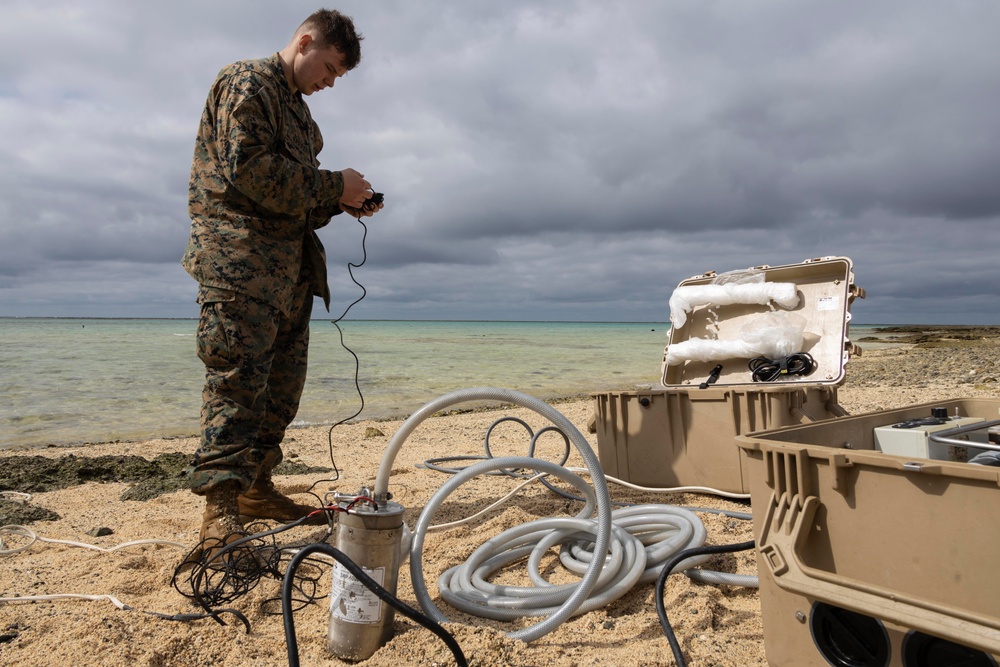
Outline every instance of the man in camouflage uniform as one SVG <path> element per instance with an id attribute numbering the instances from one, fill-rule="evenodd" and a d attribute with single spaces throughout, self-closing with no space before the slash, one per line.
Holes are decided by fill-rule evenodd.
<path id="1" fill-rule="evenodd" d="M 240 534 L 248 517 L 292 521 L 315 509 L 292 501 L 274 488 L 270 472 L 282 459 L 280 443 L 296 413 L 306 376 L 309 324 L 314 294 L 330 305 L 324 249 L 315 231 L 340 212 L 370 216 L 383 206 L 364 202 L 371 194 L 369 182 L 355 169 L 321 170 L 317 158 L 324 142 L 303 98 L 330 86 L 360 62 L 360 39 L 351 19 L 334 10 L 320 10 L 305 20 L 286 47 L 269 58 L 241 61 L 221 69 L 210 91 L 196 139 L 189 188 L 190 239 L 183 258 L 184 268 L 198 281 L 201 312 L 197 332 L 197 353 L 207 369 L 203 397 L 201 442 L 189 469 L 192 491 L 207 498 L 200 540 L 230 541 Z"/>

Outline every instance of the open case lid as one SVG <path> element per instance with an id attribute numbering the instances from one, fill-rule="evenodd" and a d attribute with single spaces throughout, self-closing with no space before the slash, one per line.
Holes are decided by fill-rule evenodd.
<path id="1" fill-rule="evenodd" d="M 800 263 L 773 267 L 765 265 L 719 275 L 713 271 L 681 281 L 670 299 L 672 325 L 662 364 L 662 381 L 665 386 L 699 386 L 707 380 L 718 365 L 722 366 L 714 386 L 749 385 L 762 389 L 775 386 L 814 385 L 840 386 L 845 378 L 845 366 L 852 353 L 861 353 L 849 340 L 850 305 L 856 297 L 864 298 L 864 290 L 854 285 L 853 262 L 847 257 L 825 257 L 806 260 Z M 814 370 L 805 375 L 781 374 L 780 379 L 769 382 L 754 382 L 749 365 L 751 359 L 760 356 L 776 359 L 783 356 L 776 349 L 808 353 L 815 362 Z"/>

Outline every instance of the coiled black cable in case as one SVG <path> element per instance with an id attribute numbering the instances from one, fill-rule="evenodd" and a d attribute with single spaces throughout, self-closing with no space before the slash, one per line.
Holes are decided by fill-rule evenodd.
<path id="1" fill-rule="evenodd" d="M 750 360 L 749 367 L 754 382 L 771 382 L 782 379 L 786 376 L 807 376 L 815 370 L 817 365 L 812 356 L 805 352 L 800 352 L 780 359 L 772 359 L 765 357 L 758 357 Z"/>

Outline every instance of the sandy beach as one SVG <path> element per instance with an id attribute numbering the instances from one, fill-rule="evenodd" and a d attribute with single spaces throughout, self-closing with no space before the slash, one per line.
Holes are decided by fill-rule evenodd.
<path id="1" fill-rule="evenodd" d="M 230 614 L 224 626 L 210 619 L 179 621 L 152 615 L 194 613 L 200 610 L 171 586 L 175 567 L 197 538 L 203 501 L 186 490 L 146 494 L 149 499 L 123 500 L 138 481 L 92 481 L 41 492 L 23 485 L 57 485 L 57 481 L 26 477 L 8 490 L 32 493 L 29 500 L 0 500 L 0 524 L 23 523 L 20 512 L 32 509 L 49 518 L 27 524 L 42 538 L 88 543 L 107 549 L 136 540 L 158 540 L 180 544 L 140 544 L 108 552 L 38 541 L 23 550 L 0 556 L 0 598 L 69 594 L 113 597 L 129 608 L 120 609 L 107 599 L 0 603 L 0 664 L 26 667 L 58 664 L 263 666 L 287 664 L 285 636 L 278 604 L 281 582 L 269 577 L 229 605 L 250 620 L 250 632 Z M 653 585 L 642 585 L 603 608 L 575 617 L 529 645 L 506 635 L 538 620 L 498 622 L 471 617 L 438 603 L 453 622 L 446 625 L 473 666 L 675 665 L 657 618 Z M 937 329 L 924 327 L 895 332 L 902 347 L 867 351 L 849 361 L 846 382 L 839 390 L 839 404 L 853 415 L 950 398 L 1000 398 L 1000 327 Z M 675 574 L 667 582 L 663 600 L 690 667 L 767 666 L 757 589 L 699 583 Z M 485 431 L 501 416 L 521 417 L 536 431 L 548 423 L 532 411 L 517 409 L 458 411 L 428 418 L 411 434 L 394 463 L 390 486 L 413 526 L 426 502 L 449 477 L 421 466 L 434 457 L 482 454 Z M 386 445 L 403 419 L 294 430 L 285 441 L 286 462 L 329 469 L 331 450 L 341 475 L 336 482 L 319 482 L 316 493 L 336 489 L 349 494 L 372 484 Z M 535 483 L 474 522 L 427 535 L 423 563 L 431 594 L 437 597 L 436 578 L 444 569 L 462 561 L 487 538 L 506 529 L 543 516 L 574 514 L 580 506 Z M 346 663 L 330 656 L 326 649 L 329 600 L 323 598 L 294 612 L 301 665 L 454 665 L 452 654 L 439 638 L 410 620 L 397 615 L 394 638 L 366 662 Z M 21 456 L 70 461 L 70 457 L 137 456 L 148 460 L 175 452 L 181 460 L 196 449 L 197 437 L 1 451 L 5 479 L 15 479 Z M 506 495 L 519 482 L 506 476 L 479 477 L 454 493 L 433 519 L 436 524 L 468 517 Z M 653 494 L 611 485 L 612 500 L 749 511 L 749 503 L 701 494 Z M 715 514 L 702 514 L 710 544 L 729 544 L 753 539 L 752 523 Z M 580 396 L 550 403 L 582 432 L 596 452 L 596 436 L 588 431 L 594 403 L 582 386 Z M 493 456 L 526 454 L 525 429 L 509 424 L 496 429 L 491 441 Z M 315 502 L 305 491 L 332 472 L 277 475 L 277 487 L 304 502 Z M 756 575 L 754 551 L 715 556 L 707 567 L 740 574 Z M 277 535 L 278 544 L 305 544 L 324 538 L 324 527 L 300 527 Z M 417 608 L 408 566 L 400 570 L 399 598 Z M 555 582 L 571 581 L 553 557 L 545 566 Z M 522 566 L 501 574 L 505 583 L 527 582 Z M 4 550 L 28 545 L 27 537 L 4 534 Z M 584 465 L 575 451 L 566 465 Z M 328 568 L 318 585 L 330 589 Z M 110 534 L 93 536 L 104 527 Z"/>

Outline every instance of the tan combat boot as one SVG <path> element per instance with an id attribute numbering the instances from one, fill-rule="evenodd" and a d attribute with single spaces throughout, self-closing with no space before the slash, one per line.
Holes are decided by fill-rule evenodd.
<path id="1" fill-rule="evenodd" d="M 275 449 L 269 451 L 260 465 L 257 476 L 249 490 L 238 497 L 239 519 L 245 522 L 256 519 L 268 519 L 286 523 L 297 520 L 319 509 L 319 507 L 300 504 L 276 490 L 272 478 L 272 470 L 278 460 L 279 452 Z M 320 513 L 308 521 L 307 524 L 318 525 L 326 522 L 324 514 Z"/>
<path id="2" fill-rule="evenodd" d="M 187 565 L 210 561 L 224 546 L 246 536 L 243 524 L 240 519 L 237 498 L 239 487 L 237 482 L 230 480 L 210 489 L 205 494 L 206 503 L 199 538 L 199 545 L 183 560 L 183 565 Z"/>

